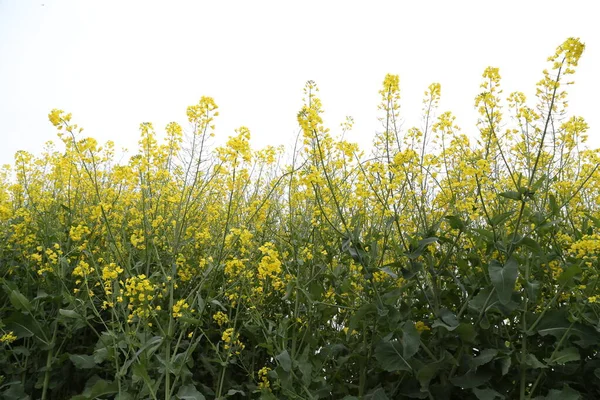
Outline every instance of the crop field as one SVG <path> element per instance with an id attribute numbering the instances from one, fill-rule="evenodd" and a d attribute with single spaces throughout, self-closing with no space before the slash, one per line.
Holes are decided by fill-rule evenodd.
<path id="1" fill-rule="evenodd" d="M 600 289 L 599 285 L 600 223 L 600 151 L 586 147 L 588 125 L 582 117 L 569 115 L 567 93 L 585 45 L 570 37 L 549 58 L 531 100 L 521 92 L 503 93 L 499 68 L 485 68 L 475 103 L 480 116 L 471 128 L 458 127 L 451 112 L 438 110 L 442 87 L 435 82 L 426 89 L 422 105 L 423 126 L 417 129 L 400 126 L 400 77 L 387 74 L 380 88 L 379 116 L 382 127 L 369 152 L 342 138 L 352 127 L 352 118 L 331 132 L 322 120 L 323 108 L 315 82 L 307 81 L 297 116 L 300 132 L 292 150 L 279 147 L 251 148 L 249 128 L 240 127 L 221 147 L 211 145 L 219 123 L 218 105 L 208 96 L 187 108 L 188 126 L 171 123 L 158 135 L 151 123 L 140 124 L 139 148 L 127 159 L 117 157 L 114 143 L 100 143 L 83 133 L 75 116 L 56 108 L 48 114 L 60 140 L 38 155 L 18 151 L 13 164 L 0 170 L 0 393 L 2 399 L 168 399 L 482 399 L 600 399 Z"/>

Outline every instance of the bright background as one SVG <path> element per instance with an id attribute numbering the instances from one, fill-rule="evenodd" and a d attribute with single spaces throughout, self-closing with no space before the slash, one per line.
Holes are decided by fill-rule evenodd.
<path id="1" fill-rule="evenodd" d="M 485 66 L 500 67 L 505 95 L 520 89 L 532 100 L 548 56 L 569 36 L 580 37 L 587 47 L 575 76 L 576 85 L 570 89 L 572 113 L 584 116 L 590 125 L 590 144 L 598 147 L 600 78 L 600 37 L 594 1 L 389 1 L 164 1 L 158 2 L 108 1 L 0 0 L 0 164 L 12 163 L 15 151 L 22 149 L 39 154 L 47 140 L 59 141 L 46 115 L 54 107 L 73 113 L 74 122 L 85 128 L 84 134 L 135 150 L 141 122 L 151 121 L 161 135 L 166 124 L 173 119 L 189 129 L 184 110 L 205 95 L 214 97 L 219 107 L 216 143 L 221 143 L 241 125 L 249 126 L 256 149 L 268 144 L 290 146 L 298 131 L 296 116 L 302 104 L 304 82 L 310 79 L 317 81 L 325 111 L 325 123 L 335 133 L 347 114 L 355 118 L 355 129 L 345 137 L 366 146 L 381 126 L 377 119 L 378 91 L 386 73 L 400 74 L 404 129 L 421 124 L 420 109 L 424 90 L 433 82 L 442 83 L 441 111 L 453 110 L 464 133 L 474 133 L 477 118 L 473 105 Z"/>

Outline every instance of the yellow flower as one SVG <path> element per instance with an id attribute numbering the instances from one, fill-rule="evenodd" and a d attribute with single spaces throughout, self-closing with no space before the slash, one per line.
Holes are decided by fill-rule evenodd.
<path id="1" fill-rule="evenodd" d="M 174 318 L 178 318 L 183 316 L 183 311 L 188 309 L 189 307 L 188 303 L 183 299 L 177 301 L 177 303 L 173 305 L 172 310 L 172 314 Z"/>
<path id="2" fill-rule="evenodd" d="M 268 374 L 271 369 L 265 366 L 260 369 L 257 373 L 259 381 L 258 385 L 259 389 L 269 389 L 270 387 L 270 383 L 268 378 Z"/>
<path id="3" fill-rule="evenodd" d="M 225 324 L 229 321 L 229 319 L 227 315 L 220 311 L 219 311 L 212 316 L 213 320 L 220 326 L 221 326 Z"/>
<path id="4" fill-rule="evenodd" d="M 17 338 L 14 334 L 13 331 L 9 331 L 9 332 L 0 337 L 0 343 L 4 343 L 9 344 L 17 340 Z"/>
<path id="5" fill-rule="evenodd" d="M 423 321 L 418 321 L 417 323 L 416 321 L 415 327 L 420 333 L 431 330 L 431 328 L 426 325 Z"/>

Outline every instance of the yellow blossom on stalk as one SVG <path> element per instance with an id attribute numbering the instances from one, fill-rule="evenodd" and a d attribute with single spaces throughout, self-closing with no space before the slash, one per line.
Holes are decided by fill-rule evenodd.
<path id="1" fill-rule="evenodd" d="M 128 322 L 133 322 L 134 317 L 147 318 L 152 314 L 152 306 L 151 304 L 155 296 L 156 288 L 144 274 L 127 278 L 125 285 L 125 291 L 124 295 L 128 301 L 128 305 L 127 307 L 131 312 L 128 317 Z"/>
<path id="2" fill-rule="evenodd" d="M 221 340 L 225 343 L 223 347 L 226 350 L 233 349 L 236 354 L 240 354 L 241 350 L 245 349 L 245 345 L 238 339 L 239 334 L 235 333 L 234 328 L 227 328 L 222 334 Z"/>
<path id="3" fill-rule="evenodd" d="M 212 318 L 219 326 L 221 326 L 225 324 L 229 321 L 229 319 L 227 315 L 220 311 L 219 311 L 215 313 Z"/>
<path id="4" fill-rule="evenodd" d="M 17 340 L 17 336 L 14 335 L 13 331 L 9 331 L 0 337 L 0 343 L 4 343 L 9 344 Z"/>
<path id="5" fill-rule="evenodd" d="M 177 301 L 177 303 L 173 305 L 172 310 L 172 314 L 174 318 L 179 318 L 183 316 L 183 311 L 188 310 L 189 308 L 189 304 L 188 306 L 187 302 L 183 299 Z"/>
<path id="6" fill-rule="evenodd" d="M 595 234 L 593 235 L 585 235 L 578 241 L 574 243 L 570 247 L 570 252 L 576 257 L 580 259 L 589 260 L 597 260 L 598 255 L 600 252 L 600 235 Z"/>
<path id="7" fill-rule="evenodd" d="M 73 276 L 85 277 L 95 271 L 95 269 L 88 264 L 88 263 L 83 260 L 80 260 L 76 267 L 74 269 L 72 273 Z"/>
<path id="8" fill-rule="evenodd" d="M 268 376 L 269 371 L 271 371 L 271 369 L 265 366 L 260 369 L 257 374 L 258 376 L 259 381 L 258 385 L 259 389 L 269 389 L 270 391 L 270 384 Z"/>
<path id="9" fill-rule="evenodd" d="M 428 326 L 422 321 L 419 321 L 415 323 L 415 327 L 420 333 L 431 330 L 432 329 Z"/>
<path id="10" fill-rule="evenodd" d="M 277 290 L 281 290 L 284 286 L 283 283 L 279 277 L 282 271 L 281 265 L 282 264 L 279 258 L 279 254 L 273 243 L 268 242 L 259 248 L 263 256 L 258 266 L 258 270 L 257 277 L 262 280 L 270 277 L 272 287 Z"/>
<path id="11" fill-rule="evenodd" d="M 384 282 L 389 276 L 386 272 L 382 271 L 375 271 L 373 274 L 373 280 L 376 282 Z"/>
<path id="12" fill-rule="evenodd" d="M 588 302 L 591 303 L 596 303 L 600 302 L 598 300 L 598 296 L 592 296 L 588 297 Z"/>
<path id="13" fill-rule="evenodd" d="M 72 240 L 78 242 L 76 241 L 81 241 L 82 239 L 85 235 L 89 235 L 91 232 L 89 228 L 87 226 L 79 224 L 79 225 L 71 227 L 69 233 Z"/>

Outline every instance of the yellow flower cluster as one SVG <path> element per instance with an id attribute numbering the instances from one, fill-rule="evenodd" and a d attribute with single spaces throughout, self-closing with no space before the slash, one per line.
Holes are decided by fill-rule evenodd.
<path id="1" fill-rule="evenodd" d="M 146 276 L 144 273 L 127 279 L 125 283 L 125 295 L 128 301 L 127 309 L 131 312 L 128 316 L 128 322 L 132 323 L 135 317 L 142 319 L 147 318 L 152 314 L 152 301 L 154 300 L 156 288 Z"/>
<path id="2" fill-rule="evenodd" d="M 14 334 L 13 331 L 9 331 L 0 337 L 0 343 L 10 344 L 11 343 L 17 340 L 17 338 Z"/>
<path id="3" fill-rule="evenodd" d="M 70 237 L 73 241 L 77 242 L 82 240 L 84 236 L 88 235 L 92 232 L 91 231 L 86 225 L 79 224 L 79 225 L 71 227 L 70 231 L 69 232 Z"/>
<path id="4" fill-rule="evenodd" d="M 234 353 L 239 355 L 241 351 L 246 347 L 239 339 L 239 334 L 235 333 L 233 328 L 227 328 L 222 334 L 221 340 L 225 343 L 223 347 L 226 350 L 232 349 Z"/>
<path id="5" fill-rule="evenodd" d="M 415 324 L 415 328 L 421 333 L 425 331 L 428 331 L 432 329 L 428 326 L 422 321 L 417 321 Z"/>
<path id="6" fill-rule="evenodd" d="M 174 318 L 179 318 L 183 316 L 183 312 L 188 310 L 189 308 L 189 304 L 184 299 L 180 299 L 182 300 L 179 300 L 173 305 L 172 310 L 172 314 Z"/>
<path id="7" fill-rule="evenodd" d="M 268 376 L 268 372 L 272 370 L 270 368 L 265 366 L 260 369 L 257 374 L 258 376 L 258 381 L 259 379 L 258 385 L 259 389 L 270 389 L 270 382 Z"/>
<path id="8" fill-rule="evenodd" d="M 259 248 L 263 256 L 258 266 L 258 271 L 257 275 L 259 279 L 264 280 L 269 278 L 271 282 L 271 285 L 275 290 L 280 291 L 284 289 L 284 284 L 279 275 L 281 274 L 282 270 L 281 266 L 282 264 L 279 258 L 279 254 L 273 243 L 268 242 Z"/>
<path id="9" fill-rule="evenodd" d="M 600 235 L 595 234 L 593 235 L 585 235 L 578 241 L 574 243 L 570 246 L 570 252 L 576 257 L 580 259 L 585 260 L 589 262 L 597 261 L 600 250 Z"/>
<path id="10" fill-rule="evenodd" d="M 113 283 L 117 280 L 119 276 L 124 270 L 119 266 L 115 263 L 110 263 L 102 268 L 102 279 L 106 296 L 113 294 Z M 112 302 L 108 301 L 107 305 L 113 306 Z"/>
<path id="11" fill-rule="evenodd" d="M 219 311 L 215 313 L 212 318 L 219 326 L 221 326 L 229 322 L 229 319 L 227 315 L 220 311 Z"/>

